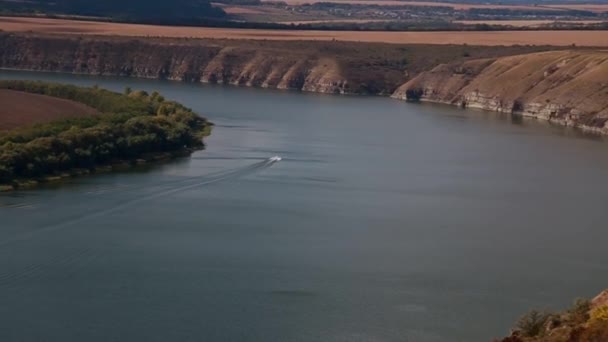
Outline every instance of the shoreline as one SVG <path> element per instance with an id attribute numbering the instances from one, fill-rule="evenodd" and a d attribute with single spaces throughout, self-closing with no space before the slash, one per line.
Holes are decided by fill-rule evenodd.
<path id="1" fill-rule="evenodd" d="M 464 107 L 461 104 L 429 99 L 421 99 L 417 101 L 411 101 L 390 95 L 391 98 L 401 101 L 405 101 L 409 103 L 430 104 L 443 105 L 455 108 L 460 108 L 464 110 L 475 110 L 497 114 L 504 114 L 516 117 L 535 121 L 565 128 L 571 128 L 581 133 L 588 134 L 599 137 L 608 137 L 608 129 L 603 129 L 603 128 L 584 125 L 574 122 L 562 119 L 558 119 L 552 118 L 546 119 L 537 115 L 528 114 L 524 111 L 515 111 L 493 110 L 480 105 L 468 105 Z"/>
<path id="2" fill-rule="evenodd" d="M 81 104 L 98 111 L 99 115 L 68 118 L 58 117 L 47 122 L 41 121 L 42 115 L 35 113 L 20 125 L 7 129 L 0 134 L 0 192 L 34 187 L 41 183 L 51 183 L 74 177 L 123 169 L 154 162 L 160 162 L 191 155 L 194 151 L 206 148 L 203 139 L 211 134 L 213 123 L 177 102 L 167 100 L 157 92 L 134 91 L 127 87 L 122 94 L 97 87 L 80 87 L 70 84 L 20 80 L 1 80 L 0 89 L 19 92 L 25 96 L 14 96 L 15 100 L 7 100 L 7 104 L 17 108 L 32 100 L 24 95 L 45 96 Z M 10 114 L 3 123 L 12 123 Z"/>
<path id="3" fill-rule="evenodd" d="M 59 71 L 11 68 L 0 67 L 0 71 L 42 73 L 72 75 L 92 77 L 122 78 L 129 79 L 152 80 L 163 80 L 172 82 L 187 83 L 226 87 L 249 88 L 264 90 L 291 91 L 295 92 L 325 95 L 352 96 L 358 96 L 388 98 L 415 104 L 417 103 L 422 104 L 426 103 L 443 105 L 471 110 L 477 110 L 495 113 L 496 114 L 507 114 L 515 117 L 519 117 L 552 124 L 558 126 L 571 128 L 583 133 L 603 137 L 608 136 L 608 129 L 599 127 L 595 127 L 582 124 L 564 119 L 554 118 L 545 118 L 538 115 L 530 114 L 524 111 L 511 111 L 500 108 L 496 109 L 488 108 L 480 104 L 468 103 L 464 105 L 460 103 L 454 103 L 447 101 L 443 101 L 424 98 L 414 101 L 409 100 L 404 96 L 397 95 L 397 91 L 392 94 L 365 94 L 350 92 L 329 92 L 322 89 L 274 88 L 243 83 L 227 83 L 203 81 L 188 81 L 169 78 L 163 79 L 156 77 L 152 77 L 128 76 L 116 74 L 110 75 L 98 75 L 90 73 Z M 2 191 L 1 184 L 0 191 Z"/>
<path id="4" fill-rule="evenodd" d="M 40 178 L 26 179 L 17 179 L 12 182 L 15 184 L 0 184 L 0 193 L 6 193 L 19 190 L 26 190 L 35 188 L 44 185 L 64 182 L 71 179 L 92 175 L 123 171 L 147 165 L 158 165 L 170 162 L 177 159 L 190 157 L 196 151 L 204 150 L 206 148 L 202 147 L 200 148 L 190 148 L 182 150 L 167 152 L 149 153 L 132 160 L 116 160 L 107 164 L 103 164 L 90 168 L 74 168 L 61 173 L 45 176 Z"/>

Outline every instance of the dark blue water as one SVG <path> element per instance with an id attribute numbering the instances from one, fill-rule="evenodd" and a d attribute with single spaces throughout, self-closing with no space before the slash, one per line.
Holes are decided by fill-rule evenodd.
<path id="1" fill-rule="evenodd" d="M 120 91 L 125 87 L 158 91 L 195 109 L 217 124 L 205 150 L 181 160 L 144 170 L 80 178 L 62 186 L 0 195 L 0 341 L 350 341 L 487 341 L 506 334 L 518 316 L 532 308 L 564 308 L 576 297 L 591 297 L 608 285 L 606 206 L 608 199 L 608 145 L 604 141 L 544 123 L 515 120 L 493 113 L 465 111 L 442 106 L 414 105 L 390 99 L 320 95 L 151 81 L 0 71 L 0 78 L 44 79 L 83 85 L 95 84 Z M 276 154 L 284 158 L 274 165 L 263 161 Z"/>

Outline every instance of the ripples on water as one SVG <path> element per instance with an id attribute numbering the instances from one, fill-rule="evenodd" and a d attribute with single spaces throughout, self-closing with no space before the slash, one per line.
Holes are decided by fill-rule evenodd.
<path id="1" fill-rule="evenodd" d="M 444 106 L 418 106 L 388 99 L 328 96 L 151 81 L 44 74 L 0 72 L 0 78 L 40 78 L 83 85 L 98 84 L 121 92 L 128 85 L 135 89 L 156 90 L 208 116 L 216 125 L 205 150 L 184 159 L 140 170 L 78 178 L 59 186 L 0 195 L 0 341 L 110 341 L 487 341 L 506 334 L 518 316 L 531 308 L 558 308 L 567 306 L 573 298 L 594 295 L 608 283 L 605 218 L 608 188 L 605 178 L 608 162 L 606 142 L 571 129 L 479 111 L 467 112 Z M 271 167 L 265 158 L 279 154 L 283 160 Z"/>

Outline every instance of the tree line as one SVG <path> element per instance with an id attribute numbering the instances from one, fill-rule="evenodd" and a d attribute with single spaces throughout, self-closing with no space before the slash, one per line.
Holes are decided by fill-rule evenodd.
<path id="1" fill-rule="evenodd" d="M 204 147 L 202 138 L 210 129 L 210 123 L 179 103 L 165 100 L 157 91 L 151 94 L 141 91 L 133 92 L 127 89 L 124 94 L 117 93 L 95 87 L 85 88 L 68 85 L 27 81 L 0 81 L 0 89 L 7 89 L 57 97 L 82 103 L 99 110 L 100 115 L 58 120 L 53 122 L 29 126 L 0 133 L 0 184 L 10 184 L 20 179 L 34 179 L 67 171 L 73 169 L 92 169 L 98 166 L 120 160 L 135 160 L 146 154 L 152 153 L 199 149 Z"/>
<path id="2" fill-rule="evenodd" d="M 176 20 L 196 18 L 221 18 L 227 15 L 222 9 L 212 6 L 209 1 L 205 0 L 105 0 L 101 1 L 81 0 L 33 0 L 31 1 L 10 1 L 3 3 L 4 10 L 19 13 L 39 13 L 101 17 L 127 21 L 132 20 Z"/>

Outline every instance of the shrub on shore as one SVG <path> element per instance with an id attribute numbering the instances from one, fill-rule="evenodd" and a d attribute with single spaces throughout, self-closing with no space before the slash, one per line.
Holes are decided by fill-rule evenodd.
<path id="1" fill-rule="evenodd" d="M 8 89 L 52 96 L 82 103 L 101 111 L 102 115 L 66 119 L 17 129 L 0 134 L 0 184 L 10 184 L 20 179 L 35 179 L 77 168 L 90 168 L 120 160 L 134 160 L 145 154 L 152 153 L 199 149 L 203 147 L 202 137 L 208 130 L 210 124 L 189 109 L 175 102 L 166 101 L 159 93 L 149 95 L 144 92 L 135 92 L 125 95 L 94 87 L 88 88 L 49 83 L 25 81 L 0 81 L 0 89 Z"/>
<path id="2" fill-rule="evenodd" d="M 608 306 L 605 293 L 606 292 L 590 301 L 582 299 L 576 300 L 570 309 L 562 312 L 552 313 L 534 310 L 526 314 L 520 318 L 510 336 L 494 341 L 509 342 L 587 342 L 595 341 L 599 342 L 608 341 Z"/>
<path id="3" fill-rule="evenodd" d="M 407 101 L 413 102 L 417 102 L 421 99 L 424 94 L 424 90 L 420 88 L 412 88 L 406 90 L 406 97 Z"/>

